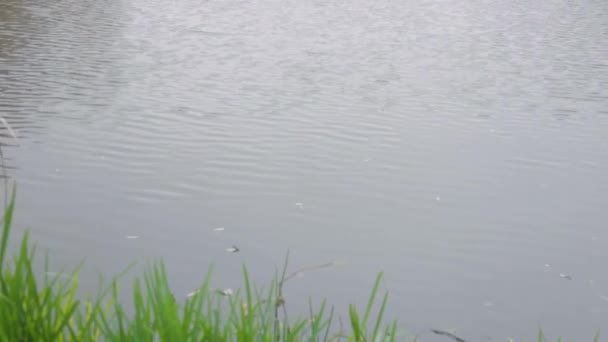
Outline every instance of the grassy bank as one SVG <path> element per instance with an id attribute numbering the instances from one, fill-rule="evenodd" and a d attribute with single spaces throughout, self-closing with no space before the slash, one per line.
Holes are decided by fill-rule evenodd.
<path id="1" fill-rule="evenodd" d="M 131 304 L 125 305 L 118 300 L 118 278 L 113 279 L 96 295 L 83 298 L 78 297 L 78 271 L 71 273 L 69 277 L 58 274 L 49 277 L 48 266 L 43 276 L 34 271 L 37 260 L 26 231 L 13 259 L 6 256 L 15 204 L 14 195 L 6 207 L 2 222 L 2 237 L 0 247 L 0 341 L 235 341 L 397 341 L 397 326 L 395 322 L 384 323 L 383 318 L 388 296 L 379 294 L 378 288 L 383 275 L 378 275 L 365 308 L 357 308 L 351 305 L 348 309 L 349 317 L 343 321 L 336 318 L 333 310 L 324 301 L 310 306 L 310 313 L 289 319 L 282 287 L 289 278 L 284 269 L 266 289 L 259 289 L 251 283 L 247 270 L 243 267 L 244 290 L 235 292 L 214 290 L 210 286 L 210 276 L 206 277 L 201 287 L 183 299 L 175 297 L 170 287 L 162 260 L 148 267 L 141 278 L 134 279 Z"/>
<path id="2" fill-rule="evenodd" d="M 14 192 L 4 209 L 0 247 L 0 341 L 216 341 L 221 342 L 248 341 L 336 341 L 371 342 L 412 340 L 398 332 L 396 322 L 385 322 L 384 315 L 389 295 L 378 293 L 383 274 L 377 275 L 367 304 L 364 308 L 348 307 L 348 316 L 343 320 L 334 316 L 334 309 L 324 301 L 310 304 L 310 311 L 295 317 L 289 316 L 283 293 L 284 284 L 295 274 L 287 274 L 287 263 L 266 289 L 260 289 L 251 283 L 247 269 L 243 268 L 244 285 L 242 291 L 216 290 L 210 286 L 210 274 L 206 276 L 200 287 L 183 298 L 176 297 L 170 287 L 163 261 L 152 263 L 132 285 L 131 303 L 125 304 L 119 300 L 118 276 L 109 281 L 94 295 L 80 296 L 78 272 L 74 271 L 67 276 L 48 272 L 48 260 L 44 260 L 45 273 L 34 271 L 39 262 L 26 231 L 13 258 L 7 256 L 15 203 Z M 447 331 L 431 329 L 429 333 L 444 337 L 447 341 L 466 342 L 468 341 Z M 541 330 L 535 340 L 542 342 L 548 341 Z M 599 332 L 592 341 L 599 342 Z"/>

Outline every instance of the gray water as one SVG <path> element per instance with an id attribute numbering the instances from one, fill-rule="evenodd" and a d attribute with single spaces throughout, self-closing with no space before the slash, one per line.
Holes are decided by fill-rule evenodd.
<path id="1" fill-rule="evenodd" d="M 559 334 L 572 341 L 587 340 L 608 322 L 608 2 L 601 0 L 566 1 L 430 0 L 412 1 L 230 0 L 2 0 L 0 7 L 0 112 L 19 137 L 12 139 L 6 129 L 0 132 L 9 176 L 18 182 L 17 232 L 27 228 L 57 264 L 74 265 L 84 257 L 91 272 L 117 273 L 131 262 L 164 257 L 177 293 L 186 293 L 198 284 L 210 263 L 214 263 L 217 287 L 239 287 L 240 266 L 245 261 L 259 283 L 269 279 L 289 248 L 292 268 L 334 261 L 342 266 L 303 274 L 285 289 L 295 312 L 310 295 L 342 307 L 351 301 L 362 304 L 377 272 L 384 271 L 390 296 L 389 314 L 423 341 L 446 339 L 429 335 L 429 328 L 451 329 L 473 341 L 532 338 L 540 325 L 552 338 Z M 240 248 L 239 254 L 224 251 L 233 244 Z"/>

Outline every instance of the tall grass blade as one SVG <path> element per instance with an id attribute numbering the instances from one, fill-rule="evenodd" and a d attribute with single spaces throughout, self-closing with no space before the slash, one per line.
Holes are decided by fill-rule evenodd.
<path id="1" fill-rule="evenodd" d="M 385 293 L 381 306 L 379 310 L 377 318 L 375 324 L 372 336 L 372 341 L 376 341 L 377 336 L 378 338 L 378 333 L 381 325 L 383 316 L 385 311 L 388 299 L 388 293 Z"/>
<path id="2" fill-rule="evenodd" d="M 375 301 L 379 287 L 381 281 L 383 276 L 382 272 L 377 275 L 369 300 L 366 307 L 364 315 L 362 324 L 364 327 L 367 326 L 367 323 L 371 313 L 371 311 Z"/>
<path id="3" fill-rule="evenodd" d="M 350 305 L 349 308 L 349 314 L 351 325 L 352 332 L 354 336 L 354 341 L 359 342 L 359 341 L 363 341 L 363 333 L 361 323 L 358 316 L 356 308 L 352 305 Z"/>
<path id="4" fill-rule="evenodd" d="M 15 203 L 16 194 L 16 190 L 17 189 L 13 188 L 11 199 L 4 213 L 2 221 L 3 225 L 2 237 L 0 243 L 0 275 L 4 275 L 4 263 L 8 241 L 11 229 L 12 222 Z M 5 286 L 4 281 L 4 276 L 0 276 L 0 281 L 2 284 L 3 290 Z"/>

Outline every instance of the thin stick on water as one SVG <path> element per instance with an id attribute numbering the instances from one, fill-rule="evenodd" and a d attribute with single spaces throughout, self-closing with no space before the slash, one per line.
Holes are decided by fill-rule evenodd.
<path id="1" fill-rule="evenodd" d="M 330 263 L 319 264 L 319 265 L 303 267 L 293 272 L 287 276 L 281 281 L 284 283 L 293 278 L 297 276 L 305 271 L 312 271 L 321 269 L 326 268 L 328 268 L 336 266 L 336 262 L 328 262 Z"/>
<path id="2" fill-rule="evenodd" d="M 285 299 L 283 295 L 283 288 L 287 281 L 292 279 L 306 271 L 312 271 L 320 269 L 333 267 L 337 265 L 337 262 L 332 262 L 311 266 L 307 266 L 300 268 L 288 275 L 287 272 L 289 261 L 289 249 L 287 251 L 281 274 L 277 286 L 277 295 L 274 309 L 275 331 L 275 340 L 281 340 L 279 311 L 282 310 L 286 332 L 289 333 L 290 329 L 288 325 L 289 319 Z"/>
<path id="3" fill-rule="evenodd" d="M 284 304 L 285 304 L 283 296 L 283 286 L 286 280 L 286 274 L 289 261 L 289 250 L 287 250 L 286 256 L 282 271 L 280 280 L 277 287 L 277 296 L 275 305 L 274 310 L 275 308 L 275 334 L 276 334 L 275 338 L 280 341 L 280 333 L 279 308 L 282 307 L 285 321 L 286 322 L 288 321 L 286 309 Z"/>

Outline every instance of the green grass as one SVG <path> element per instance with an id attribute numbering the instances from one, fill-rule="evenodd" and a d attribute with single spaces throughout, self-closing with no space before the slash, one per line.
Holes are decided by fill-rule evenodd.
<path id="1" fill-rule="evenodd" d="M 383 274 L 378 274 L 366 306 L 362 312 L 351 304 L 348 323 L 345 327 L 335 316 L 334 311 L 324 300 L 314 310 L 312 300 L 309 305 L 310 311 L 304 317 L 288 318 L 283 292 L 284 283 L 293 277 L 286 274 L 287 259 L 283 272 L 274 279 L 267 290 L 258 289 L 251 281 L 247 269 L 243 267 L 244 289 L 233 294 L 220 293 L 210 287 L 210 271 L 201 286 L 187 298 L 177 299 L 170 287 L 165 267 L 161 260 L 147 266 L 142 278 L 135 279 L 133 284 L 132 303 L 126 306 L 118 300 L 119 285 L 117 276 L 95 296 L 80 298 L 78 268 L 67 277 L 61 274 L 49 276 L 48 262 L 44 263 L 46 271 L 42 277 L 34 271 L 36 256 L 27 232 L 23 236 L 14 258 L 7 258 L 7 254 L 15 203 L 14 191 L 2 218 L 2 237 L 0 243 L 0 341 L 227 341 L 351 341 L 356 342 L 397 341 L 397 323 L 383 321 L 389 294 L 381 295 L 379 289 Z"/>
<path id="2" fill-rule="evenodd" d="M 15 207 L 15 192 L 4 207 L 0 248 L 0 341 L 168 341 L 258 342 L 335 341 L 362 342 L 400 341 L 408 339 L 398 329 L 395 321 L 385 322 L 384 318 L 388 300 L 388 293 L 381 294 L 379 290 L 383 275 L 379 274 L 373 284 L 370 295 L 364 308 L 349 305 L 346 324 L 336 316 L 333 308 L 324 300 L 315 307 L 309 300 L 309 313 L 290 320 L 283 293 L 284 284 L 300 272 L 287 274 L 288 255 L 282 270 L 271 282 L 268 289 L 259 289 L 253 284 L 246 268 L 242 269 L 244 284 L 243 289 L 232 294 L 212 289 L 210 270 L 199 288 L 184 298 L 176 298 L 169 284 L 167 273 L 162 260 L 147 265 L 142 277 L 134 279 L 132 286 L 132 302 L 127 306 L 119 301 L 119 275 L 105 285 L 101 283 L 99 293 L 93 296 L 80 297 L 78 268 L 68 275 L 48 272 L 48 258 L 44 260 L 44 277 L 34 271 L 37 259 L 34 248 L 26 231 L 13 258 L 6 258 Z M 446 331 L 431 329 L 430 333 L 444 336 L 447 341 L 468 341 Z M 540 329 L 536 341 L 547 342 L 544 332 Z M 330 266 L 326 264 L 305 269 L 315 269 Z M 599 342 L 599 331 L 592 341 Z"/>

